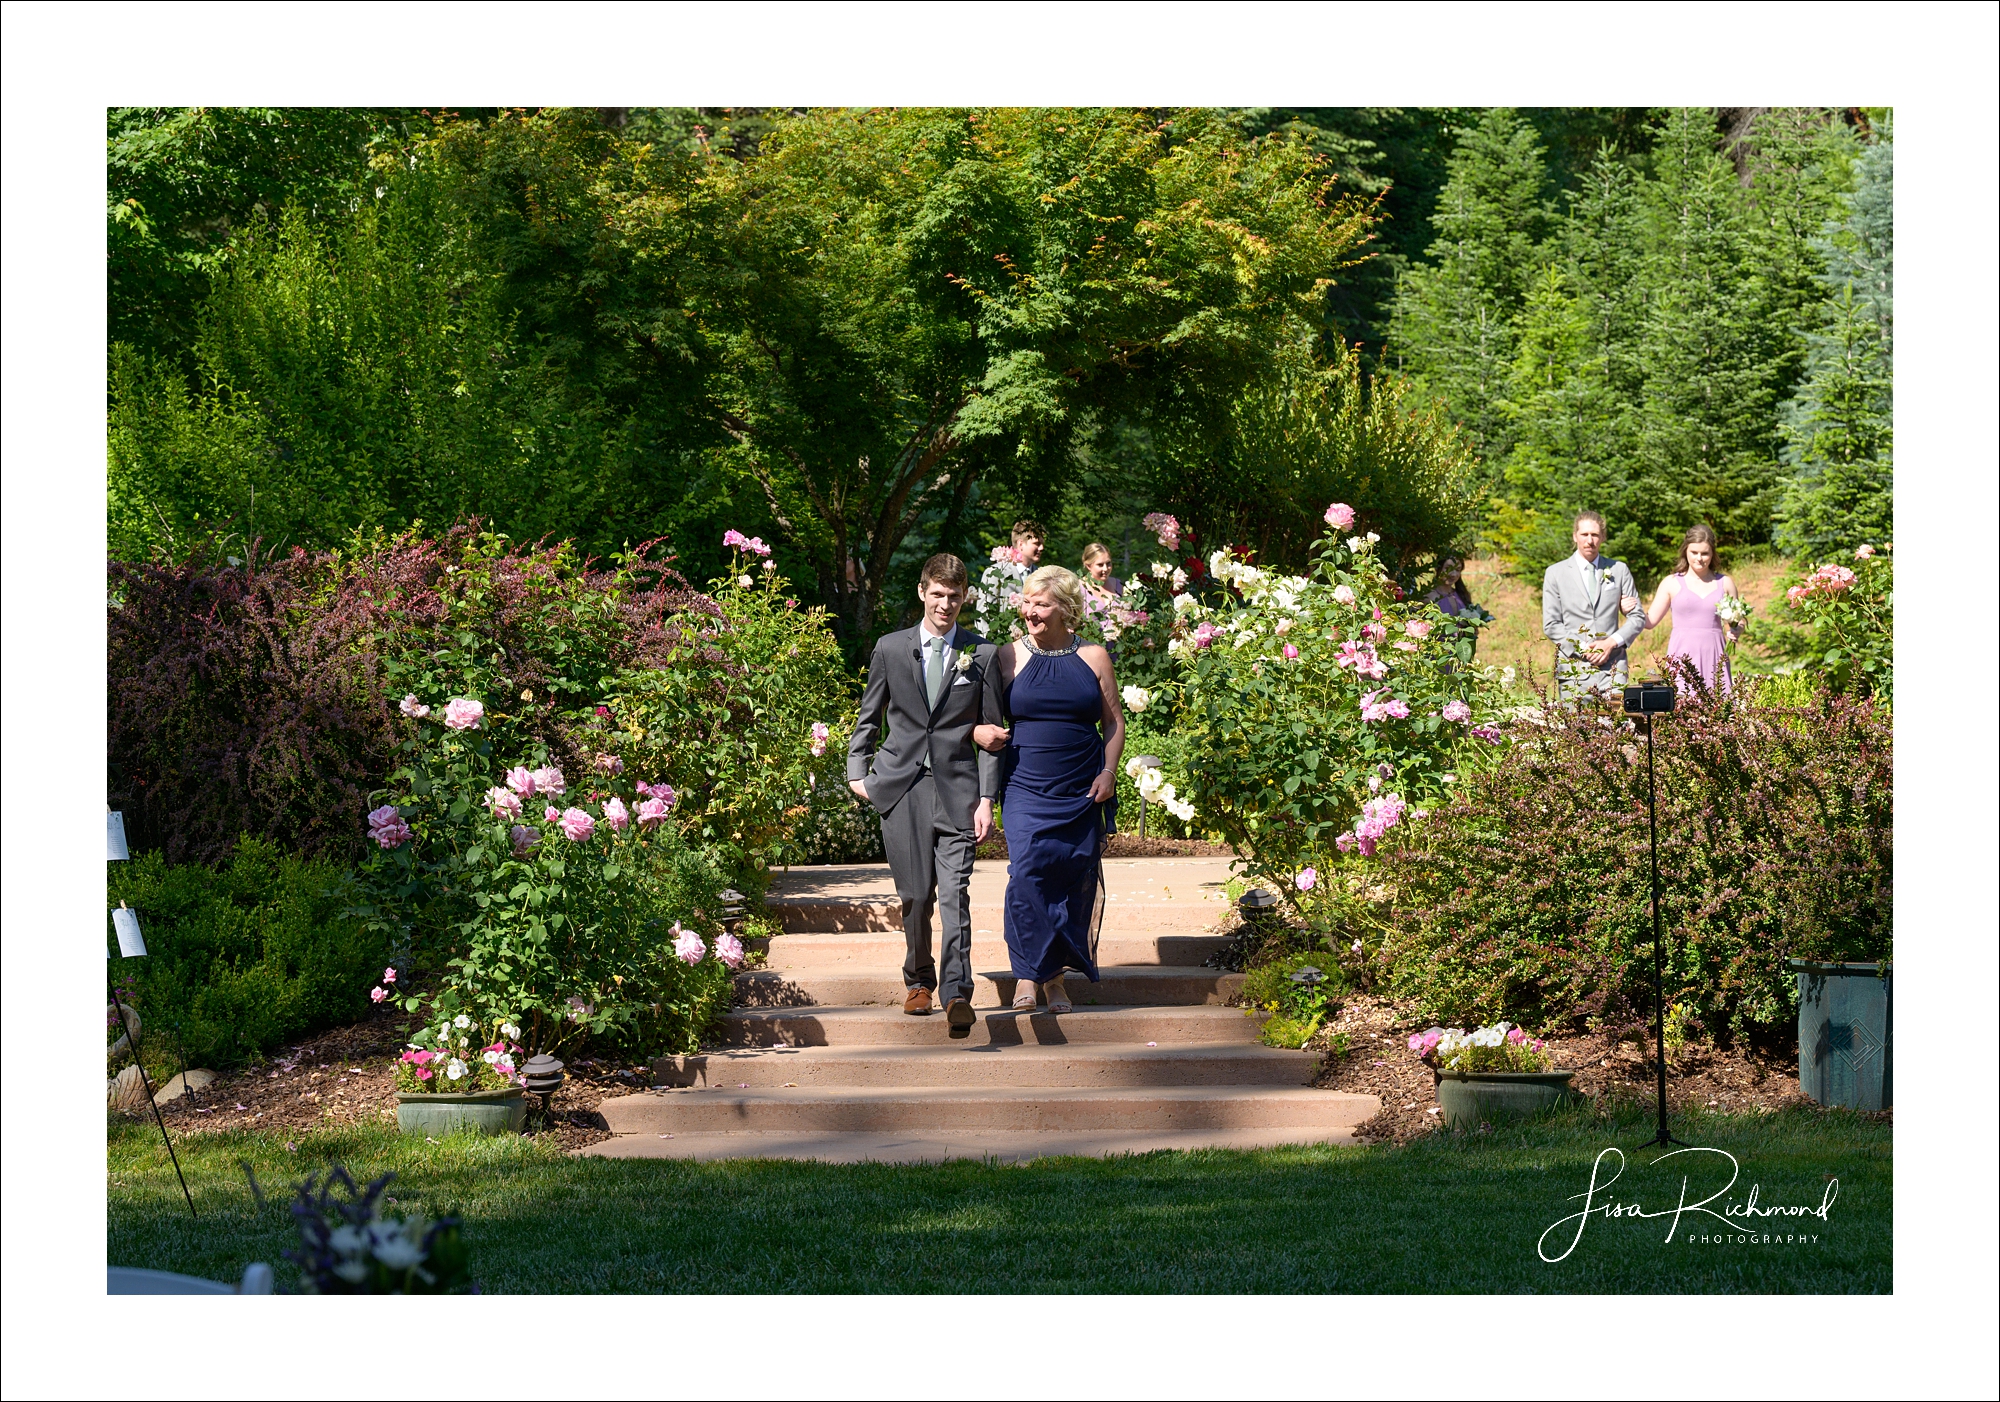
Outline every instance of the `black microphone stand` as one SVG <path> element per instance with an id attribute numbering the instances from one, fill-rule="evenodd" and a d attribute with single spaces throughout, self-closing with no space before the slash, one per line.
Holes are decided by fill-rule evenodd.
<path id="1" fill-rule="evenodd" d="M 1653 732 L 1654 715 L 1644 714 L 1634 718 L 1647 737 L 1650 884 L 1656 1019 L 1657 1127 L 1654 1136 L 1638 1147 L 1667 1146 L 1691 1147 L 1669 1134 L 1666 1077 L 1666 1052 L 1664 1044 L 1663 949 L 1660 913 L 1660 888 L 1657 852 L 1658 840 Z"/>

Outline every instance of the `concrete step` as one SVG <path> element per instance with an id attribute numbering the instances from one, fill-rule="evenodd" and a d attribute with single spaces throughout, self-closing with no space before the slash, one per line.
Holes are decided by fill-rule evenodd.
<path id="1" fill-rule="evenodd" d="M 750 1158 L 809 1160 L 831 1163 L 933 1163 L 962 1158 L 1014 1164 L 1048 1156 L 1102 1157 L 1170 1150 L 1228 1149 L 1241 1150 L 1304 1144 L 1355 1144 L 1351 1128 L 1315 1131 L 1289 1128 L 1270 1130 L 1237 1129 L 1134 1132 L 1122 1130 L 1046 1131 L 991 1130 L 887 1132 L 743 1131 L 624 1134 L 575 1151 L 582 1156 L 617 1158 L 673 1158 L 703 1160 Z"/>
<path id="2" fill-rule="evenodd" d="M 1313 1077 L 1318 1058 L 1298 1051 L 1235 1043 L 1148 1047 L 1144 1045 L 1012 1046 L 950 1042 L 942 1046 L 858 1046 L 745 1049 L 655 1059 L 652 1069 L 656 1086 L 732 1089 L 797 1086 L 801 1088 L 934 1086 L 1107 1087 L 1307 1085 Z"/>
<path id="3" fill-rule="evenodd" d="M 808 898 L 768 898 L 763 912 L 790 933 L 835 933 L 898 932 L 902 929 L 901 905 L 892 895 L 858 897 Z M 1103 934 L 1166 932 L 1197 935 L 1208 931 L 1228 912 L 1226 901 L 1153 901 L 1140 897 L 1107 899 L 1102 930 Z M 999 900 L 974 900 L 969 908 L 975 930 L 986 928 L 997 934 L 1002 928 L 1003 907 Z"/>
<path id="4" fill-rule="evenodd" d="M 615 1135 L 733 1131 L 884 1132 L 982 1130 L 1076 1131 L 1140 1133 L 1223 1130 L 1320 1132 L 1350 1129 L 1380 1110 L 1376 1097 L 1294 1087 L 1195 1086 L 1128 1088 L 975 1087 L 906 1085 L 895 1087 L 827 1087 L 656 1090 L 604 1100 L 597 1109 Z"/>
<path id="5" fill-rule="evenodd" d="M 1256 1043 L 1262 1019 L 1235 1008 L 1210 1005 L 1153 1007 L 1129 1006 L 1079 1006 L 1071 1014 L 1023 1014 L 991 1006 L 981 1007 L 968 1038 L 951 1040 L 942 1015 L 908 1016 L 897 1007 L 879 1005 L 838 1007 L 804 1006 L 738 1010 L 724 1017 L 718 1040 L 727 1047 L 814 1046 L 1059 1046 L 1158 1043 L 1162 1045 Z"/>
<path id="6" fill-rule="evenodd" d="M 899 969 L 905 956 L 905 942 L 899 925 L 891 931 L 800 933 L 745 941 L 746 947 L 764 953 L 770 967 L 783 969 L 830 968 L 850 964 L 877 969 Z M 1198 968 L 1228 941 L 1225 935 L 1208 933 L 1186 934 L 1150 930 L 1143 932 L 1106 932 L 1101 936 L 1098 954 L 1101 965 L 1130 966 L 1164 966 Z M 1010 960 L 1000 930 L 975 927 L 972 950 L 975 968 L 1006 968 Z M 934 950 L 941 948 L 934 921 Z"/>
<path id="7" fill-rule="evenodd" d="M 735 977 L 736 1004 L 740 1009 L 821 1005 L 825 1006 L 892 1005 L 899 1010 L 907 994 L 896 966 L 883 970 L 844 973 L 838 967 L 748 971 Z M 1241 985 L 1245 975 L 1209 970 L 1151 966 L 1100 967 L 1100 980 L 1094 984 L 1078 974 L 1065 979 L 1070 999 L 1074 1005 L 1209 1005 L 1225 1003 Z M 1003 1008 L 1012 1003 L 1017 981 L 1007 972 L 980 972 L 974 977 L 973 1006 Z M 1038 992 L 1038 1001 L 1046 1006 L 1046 999 Z"/>

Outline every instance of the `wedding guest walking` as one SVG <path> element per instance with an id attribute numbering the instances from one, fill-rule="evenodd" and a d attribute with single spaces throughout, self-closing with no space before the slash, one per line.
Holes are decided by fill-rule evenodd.
<path id="1" fill-rule="evenodd" d="M 1080 559 L 1085 571 L 1081 581 L 1085 590 L 1102 604 L 1123 596 L 1124 582 L 1112 575 L 1112 561 L 1110 552 L 1103 543 L 1093 541 L 1084 548 Z"/>
<path id="2" fill-rule="evenodd" d="M 1435 572 L 1433 587 L 1423 595 L 1423 600 L 1434 605 L 1449 616 L 1456 617 L 1468 613 L 1478 616 L 1479 612 L 1463 579 L 1463 562 L 1455 556 L 1446 556 L 1441 559 Z"/>
<path id="3" fill-rule="evenodd" d="M 1546 568 L 1543 584 L 1544 633 L 1556 645 L 1555 676 L 1559 699 L 1570 701 L 1616 695 L 1628 677 L 1627 648 L 1645 627 L 1646 617 L 1632 576 L 1625 563 L 1602 556 L 1605 527 L 1601 514 L 1588 510 L 1578 513 L 1573 523 L 1574 554 Z"/>
<path id="4" fill-rule="evenodd" d="M 1716 611 L 1725 598 L 1741 598 L 1731 576 L 1718 573 L 1717 536 L 1711 527 L 1699 522 L 1687 531 L 1673 571 L 1661 581 L 1642 627 L 1650 629 L 1672 617 L 1667 657 L 1687 659 L 1687 666 L 1700 675 L 1703 690 L 1728 692 L 1733 687 L 1726 648 L 1741 633 L 1741 620 L 1724 623 Z M 1677 689 L 1685 696 L 1693 689 L 1686 669 L 1672 668 Z"/>
<path id="5" fill-rule="evenodd" d="M 1013 1008 L 1029 1012 L 1036 1006 L 1038 986 L 1054 1014 L 1071 1011 L 1063 976 L 1070 968 L 1098 981 L 1095 936 L 1102 851 L 1115 820 L 1115 774 L 1124 744 L 1124 721 L 1110 656 L 1102 646 L 1080 644 L 1075 632 L 1084 612 L 1083 584 L 1072 571 L 1047 565 L 1027 577 L 1020 607 L 1027 634 L 1001 650 L 987 675 L 988 709 L 1006 724 L 983 724 L 973 732 L 978 743 L 1002 755 L 999 794 L 1010 862 L 1002 927 L 1017 988 Z"/>
<path id="6" fill-rule="evenodd" d="M 848 757 L 848 786 L 880 814 L 884 845 L 899 898 L 906 941 L 904 1013 L 926 1015 L 941 997 L 951 1036 L 966 1037 L 974 1024 L 969 889 L 976 844 L 989 833 L 1001 766 L 997 757 L 974 749 L 973 728 L 982 722 L 996 648 L 956 622 L 968 590 L 968 572 L 960 558 L 940 553 L 923 564 L 918 587 L 924 614 L 917 626 L 886 634 L 876 643 Z M 942 978 L 933 957 L 931 923 L 934 909 L 942 914 Z"/>

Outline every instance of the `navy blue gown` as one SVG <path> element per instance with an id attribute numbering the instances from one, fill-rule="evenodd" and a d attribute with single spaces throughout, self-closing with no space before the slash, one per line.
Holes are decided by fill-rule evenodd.
<path id="1" fill-rule="evenodd" d="M 1096 923 L 1102 846 L 1115 818 L 1115 803 L 1099 805 L 1088 792 L 1104 764 L 1104 742 L 1099 728 L 1103 707 L 1097 676 L 1077 654 L 1054 655 L 1032 654 L 1006 689 L 1005 710 L 1011 721 L 1011 739 L 1003 757 L 1001 807 L 1010 863 L 1003 926 L 1014 977 L 1043 983 L 1072 968 L 1097 982 Z"/>

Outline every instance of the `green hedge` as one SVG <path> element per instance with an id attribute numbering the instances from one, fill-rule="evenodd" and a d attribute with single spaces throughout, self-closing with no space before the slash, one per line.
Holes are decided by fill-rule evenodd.
<path id="1" fill-rule="evenodd" d="M 290 856 L 269 842 L 245 836 L 224 866 L 170 865 L 157 851 L 111 866 L 110 900 L 130 903 L 140 914 L 149 955 L 114 965 L 134 986 L 149 1062 L 176 1035 L 188 1065 L 221 1069 L 240 1066 L 270 1048 L 361 1017 L 370 1008 L 368 993 L 390 958 L 384 942 L 344 914 L 353 898 L 351 871 L 334 861 Z"/>

